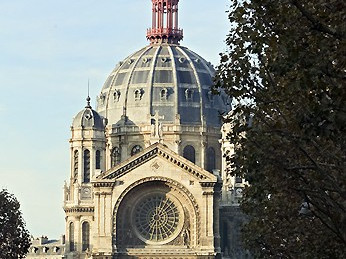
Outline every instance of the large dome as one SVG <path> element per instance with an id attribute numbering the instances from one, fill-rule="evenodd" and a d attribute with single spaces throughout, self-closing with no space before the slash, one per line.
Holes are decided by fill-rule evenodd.
<path id="1" fill-rule="evenodd" d="M 185 47 L 175 44 L 165 44 L 155 44 L 145 47 L 131 55 L 121 62 L 120 61 L 107 79 L 97 100 L 97 110 L 100 114 L 108 119 L 108 125 L 113 125 L 120 121 L 123 115 L 126 115 L 128 119 L 136 125 L 146 125 L 151 124 L 151 116 L 157 111 L 160 116 L 165 116 L 160 121 L 166 124 L 172 123 L 218 127 L 221 125 L 220 114 L 227 109 L 227 99 L 211 93 L 210 88 L 213 83 L 212 79 L 214 74 L 214 70 L 211 64 L 192 51 Z"/>

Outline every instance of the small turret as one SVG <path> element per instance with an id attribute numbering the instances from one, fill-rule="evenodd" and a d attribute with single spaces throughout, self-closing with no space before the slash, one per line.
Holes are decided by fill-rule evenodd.
<path id="1" fill-rule="evenodd" d="M 90 104 L 90 96 L 86 98 L 87 104 L 83 110 L 82 110 L 74 117 L 71 128 L 70 151 L 71 163 L 70 182 L 65 184 L 64 189 L 64 208 L 66 215 L 66 254 L 71 255 L 76 252 L 85 252 L 91 249 L 89 239 L 94 216 L 93 188 L 91 181 L 97 177 L 101 172 L 105 170 L 106 145 L 105 128 L 107 121 L 94 110 L 92 108 Z M 76 242 L 81 228 L 82 235 L 88 237 L 82 243 Z"/>
<path id="2" fill-rule="evenodd" d="M 106 125 L 106 120 L 101 117 L 95 110 L 93 110 L 90 104 L 90 97 L 88 96 L 86 100 L 87 100 L 87 104 L 83 110 L 81 111 L 74 117 L 72 125 L 73 128 L 92 128 L 101 130 L 105 130 L 104 129 Z"/>

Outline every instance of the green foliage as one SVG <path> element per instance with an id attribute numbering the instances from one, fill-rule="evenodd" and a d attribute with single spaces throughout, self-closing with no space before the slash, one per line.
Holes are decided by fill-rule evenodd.
<path id="1" fill-rule="evenodd" d="M 260 258 L 344 258 L 346 254 L 346 117 L 346 41 L 345 1 L 339 0 L 260 0 L 252 1 L 236 0 L 231 2 L 229 17 L 232 28 L 227 38 L 228 51 L 221 55 L 221 60 L 216 79 L 216 88 L 222 87 L 233 98 L 235 105 L 227 120 L 233 125 L 228 137 L 235 146 L 235 154 L 227 158 L 231 174 L 244 177 L 251 185 L 245 189 L 241 206 L 244 212 L 250 216 L 250 220 L 243 230 L 244 243 L 254 256 Z M 304 200 L 308 206 L 307 213 L 300 209 Z"/>
<path id="2" fill-rule="evenodd" d="M 8 193 L 7 190 L 1 190 L 0 193 L 0 258 L 12 259 L 23 258 L 27 254 L 30 244 L 29 234 L 25 227 L 25 223 L 22 217 L 21 213 L 19 209 L 20 205 L 16 198 L 11 194 Z"/>

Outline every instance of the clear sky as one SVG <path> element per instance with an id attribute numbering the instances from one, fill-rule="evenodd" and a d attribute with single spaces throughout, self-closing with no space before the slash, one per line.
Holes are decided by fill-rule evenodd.
<path id="1" fill-rule="evenodd" d="M 15 195 L 20 202 L 24 218 L 31 234 L 35 236 L 47 235 L 51 238 L 59 238 L 64 232 L 64 213 L 62 207 L 64 181 L 68 179 L 70 166 L 69 149 L 70 126 L 73 118 L 85 105 L 88 77 L 90 81 L 90 93 L 93 104 L 106 78 L 116 64 L 132 53 L 148 44 L 145 38 L 146 29 L 151 26 L 151 0 L 45 0 L 0 0 L 0 188 L 6 188 Z M 226 11 L 230 0 L 180 0 L 180 27 L 184 29 L 184 40 L 182 44 L 216 65 L 219 61 L 219 53 L 225 50 L 225 40 L 229 27 Z"/>

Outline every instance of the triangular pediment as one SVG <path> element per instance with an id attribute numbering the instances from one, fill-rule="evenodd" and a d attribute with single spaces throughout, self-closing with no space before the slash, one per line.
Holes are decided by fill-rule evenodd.
<path id="1" fill-rule="evenodd" d="M 127 174 L 136 168 L 144 164 L 149 162 L 155 158 L 160 157 L 170 163 L 182 169 L 186 173 L 192 176 L 196 179 L 201 182 L 217 182 L 217 177 L 211 173 L 200 167 L 196 165 L 190 161 L 171 150 L 167 147 L 159 143 L 155 143 L 137 154 L 122 162 L 118 165 L 105 172 L 101 173 L 96 179 L 96 181 L 115 180 Z"/>

